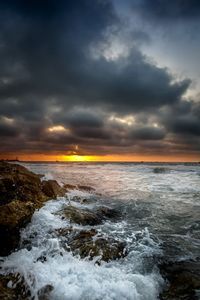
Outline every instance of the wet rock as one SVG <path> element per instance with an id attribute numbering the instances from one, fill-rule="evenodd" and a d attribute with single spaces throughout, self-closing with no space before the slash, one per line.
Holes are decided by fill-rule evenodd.
<path id="1" fill-rule="evenodd" d="M 78 189 L 78 190 L 86 192 L 94 192 L 95 190 L 95 189 L 89 186 L 83 185 L 76 185 L 68 184 L 64 184 L 64 186 L 63 186 L 66 190 L 67 191 Z"/>
<path id="2" fill-rule="evenodd" d="M 99 207 L 95 210 L 94 211 L 84 208 L 84 209 L 69 205 L 64 208 L 59 214 L 63 215 L 70 220 L 70 222 L 76 223 L 82 225 L 91 225 L 91 226 L 100 224 L 107 219 L 114 219 L 119 218 L 120 214 L 119 212 L 114 209 L 105 206 Z"/>
<path id="3" fill-rule="evenodd" d="M 53 286 L 49 284 L 46 285 L 38 291 L 38 300 L 49 300 L 51 292 L 52 292 L 53 288 Z"/>
<path id="4" fill-rule="evenodd" d="M 20 165 L 15 164 L 11 164 L 4 162 L 0 162 L 0 205 L 6 204 L 16 199 L 23 201 L 44 201 L 47 197 L 43 193 L 41 189 L 41 184 L 40 177 L 24 167 Z"/>
<path id="5" fill-rule="evenodd" d="M 94 237 L 96 233 L 93 231 L 87 232 L 89 231 L 81 231 L 72 241 L 68 243 L 68 245 L 73 253 L 76 254 L 80 255 L 81 258 L 90 257 L 91 259 L 95 257 L 100 256 L 100 260 L 106 261 L 106 262 L 124 257 L 126 254 L 125 247 L 125 243 L 121 242 L 118 241 L 111 238 L 98 237 L 94 238 Z"/>
<path id="6" fill-rule="evenodd" d="M 81 258 L 89 257 L 90 260 L 96 257 L 100 257 L 97 262 L 98 264 L 102 260 L 107 262 L 111 260 L 119 259 L 127 255 L 126 247 L 126 243 L 107 237 L 102 236 L 104 235 L 99 235 L 95 229 L 87 230 L 81 230 L 70 228 L 63 228 L 58 230 L 57 232 L 59 236 L 64 236 L 66 239 L 64 244 L 67 251 L 71 251 L 75 255 L 80 255 Z"/>
<path id="7" fill-rule="evenodd" d="M 42 191 L 47 197 L 52 198 L 56 198 L 58 196 L 64 196 L 66 192 L 66 190 L 60 186 L 57 182 L 58 181 L 53 180 L 50 180 L 46 181 L 42 181 Z"/>
<path id="8" fill-rule="evenodd" d="M 57 235 L 66 237 L 70 234 L 75 231 L 72 226 L 69 227 L 56 229 L 55 232 Z"/>
<path id="9" fill-rule="evenodd" d="M 17 273 L 16 274 L 2 275 L 0 275 L 0 299 L 5 300 L 26 300 L 30 299 L 30 291 L 25 283 L 24 279 Z"/>
<path id="10" fill-rule="evenodd" d="M 62 216 L 63 215 L 70 220 L 70 222 L 76 223 L 82 225 L 96 225 L 101 224 L 103 220 L 102 219 L 98 214 L 88 209 L 84 209 L 78 208 L 70 205 L 66 207 L 61 212 Z"/>
<path id="11" fill-rule="evenodd" d="M 160 299 L 165 300 L 195 300 L 199 299 L 197 295 L 198 290 L 200 290 L 200 261 L 182 261 L 184 262 L 179 262 L 164 264 L 160 266 L 160 270 L 163 277 L 167 279 L 168 283 L 167 288 L 163 292 L 160 297 Z"/>
<path id="12" fill-rule="evenodd" d="M 13 164 L 1 161 L 0 164 L 0 241 L 1 239 L 0 255 L 7 255 L 17 247 L 20 234 L 20 229 L 26 225 L 31 219 L 31 217 L 35 210 L 41 207 L 45 201 L 51 198 L 53 192 L 54 197 L 65 193 L 56 181 L 44 182 L 44 184 L 41 182 L 40 175 L 37 175 L 22 166 L 17 164 Z"/>
<path id="13" fill-rule="evenodd" d="M 94 199 L 81 197 L 79 196 L 73 196 L 75 197 L 71 198 L 71 200 L 77 202 L 81 204 L 89 204 L 94 202 Z"/>
<path id="14" fill-rule="evenodd" d="M 77 189 L 77 186 L 75 185 L 69 184 L 65 184 L 64 183 L 63 188 L 65 188 L 66 192 L 70 191 L 71 190 Z"/>
<path id="15" fill-rule="evenodd" d="M 157 174 L 160 174 L 168 172 L 167 171 L 167 169 L 163 167 L 157 167 L 153 169 L 153 172 Z"/>
<path id="16" fill-rule="evenodd" d="M 107 219 L 113 219 L 115 220 L 121 217 L 121 213 L 117 210 L 112 208 L 110 208 L 106 206 L 100 206 L 102 207 L 98 207 L 96 211 L 98 215 L 102 218 Z"/>
<path id="17" fill-rule="evenodd" d="M 20 229 L 26 225 L 31 219 L 33 212 L 34 214 L 35 207 L 33 203 L 31 202 L 24 202 L 17 200 L 9 203 L 3 206 L 1 206 L 0 213 L 0 236 L 1 242 L 0 255 L 2 256 L 7 255 L 18 246 L 18 243 L 20 235 Z"/>
<path id="18" fill-rule="evenodd" d="M 78 185 L 78 187 L 77 185 L 78 189 L 83 191 L 90 192 L 94 192 L 95 190 L 95 189 L 89 186 L 83 185 Z"/>

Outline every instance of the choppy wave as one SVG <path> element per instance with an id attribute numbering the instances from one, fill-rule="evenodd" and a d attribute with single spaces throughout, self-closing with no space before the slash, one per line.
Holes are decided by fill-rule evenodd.
<path id="1" fill-rule="evenodd" d="M 151 271 L 144 270 L 143 261 L 145 256 L 150 258 L 154 253 L 158 251 L 158 246 L 151 238 L 148 230 L 129 233 L 128 236 L 124 235 L 125 225 L 123 221 L 115 224 L 107 223 L 96 228 L 100 231 L 117 236 L 124 236 L 129 246 L 129 254 L 127 258 L 115 262 L 103 263 L 99 266 L 95 265 L 95 260 L 91 261 L 87 258 L 82 260 L 78 257 L 74 257 L 70 252 L 66 252 L 62 247 L 58 238 L 53 233 L 55 229 L 66 227 L 69 223 L 54 213 L 58 211 L 67 203 L 65 197 L 58 200 L 50 201 L 41 209 L 34 214 L 31 223 L 21 232 L 21 249 L 5 259 L 2 265 L 4 274 L 12 272 L 21 274 L 28 285 L 32 296 L 37 299 L 39 290 L 47 285 L 53 286 L 53 290 L 51 294 L 51 299 L 109 299 L 136 299 L 153 300 L 157 298 L 162 280 L 157 270 L 151 267 Z M 40 258 L 45 256 L 45 261 L 41 261 Z M 77 193 L 73 191 L 73 197 Z M 80 190 L 76 195 L 80 195 Z"/>
<path id="2" fill-rule="evenodd" d="M 35 212 L 30 223 L 21 233 L 21 249 L 2 259 L 2 266 L 1 273 L 18 272 L 24 277 L 34 299 L 38 300 L 38 292 L 47 285 L 54 287 L 49 297 L 53 300 L 98 300 L 102 299 L 111 300 L 156 300 L 164 283 L 157 267 L 158 259 L 180 259 L 186 257 L 190 258 L 196 256 L 200 245 L 199 234 L 200 200 L 199 170 L 200 166 L 196 165 L 191 166 L 177 165 L 163 166 L 171 172 L 161 172 L 158 176 L 152 171 L 154 167 L 164 168 L 161 166 L 125 164 L 53 164 L 27 165 L 34 171 L 41 174 L 45 174 L 46 178 L 54 178 L 61 183 L 78 184 L 93 186 L 97 190 L 95 194 L 74 190 L 65 197 L 49 201 L 40 210 Z M 69 225 L 68 220 L 64 220 L 56 213 L 71 202 L 75 207 L 81 204 L 76 201 L 76 197 L 89 199 L 88 203 L 83 201 L 83 206 L 92 209 L 97 205 L 107 204 L 122 211 L 124 217 L 116 222 L 107 221 L 95 227 L 97 231 L 111 237 L 123 240 L 127 243 L 128 253 L 127 257 L 114 261 L 97 265 L 95 260 L 82 259 L 78 256 L 73 256 L 71 252 L 66 252 L 63 248 L 59 238 L 55 233 L 55 229 L 64 228 Z M 83 228 L 79 225 L 72 225 L 78 228 Z M 45 256 L 45 260 L 40 259 Z M 12 287 L 12 282 L 8 284 Z"/>

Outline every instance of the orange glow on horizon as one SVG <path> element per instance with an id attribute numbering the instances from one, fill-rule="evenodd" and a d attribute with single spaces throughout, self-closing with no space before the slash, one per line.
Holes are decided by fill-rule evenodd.
<path id="1" fill-rule="evenodd" d="M 196 162 L 200 162 L 200 156 L 197 154 L 184 154 L 158 155 L 154 154 L 150 155 L 140 154 L 130 155 L 126 154 L 100 155 L 80 155 L 76 154 L 70 155 L 65 155 L 61 154 L 57 155 L 43 154 L 21 154 L 16 153 L 16 154 L 11 153 L 9 154 L 0 154 L 0 159 L 4 159 L 13 160 L 17 158 L 21 161 L 34 161 L 67 162 L 142 162 Z"/>
<path id="2" fill-rule="evenodd" d="M 61 157 L 61 159 L 59 160 L 64 161 L 79 162 L 83 162 L 96 161 L 95 156 L 79 155 L 69 155 Z"/>

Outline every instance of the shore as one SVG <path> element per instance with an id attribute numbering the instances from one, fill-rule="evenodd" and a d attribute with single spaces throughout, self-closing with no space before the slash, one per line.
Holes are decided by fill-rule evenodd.
<path id="1" fill-rule="evenodd" d="M 99 234 L 95 228 L 96 225 L 103 224 L 107 219 L 111 222 L 116 222 L 119 220 L 123 220 L 124 216 L 122 212 L 107 206 L 101 206 L 90 208 L 86 208 L 84 204 L 94 199 L 86 199 L 79 197 L 73 198 L 78 204 L 78 206 L 71 203 L 67 193 L 73 190 L 81 190 L 90 193 L 96 193 L 92 187 L 81 185 L 74 185 L 65 183 L 62 187 L 56 180 L 45 180 L 43 176 L 35 174 L 22 166 L 5 162 L 0 162 L 0 192 L 1 196 L 0 201 L 1 208 L 0 215 L 0 234 L 2 243 L 0 255 L 4 257 L 23 248 L 29 249 L 32 246 L 28 244 L 20 244 L 20 238 L 21 230 L 30 222 L 34 212 L 40 209 L 48 200 L 63 197 L 66 204 L 62 209 L 57 212 L 58 218 L 69 220 L 71 224 L 63 228 L 57 228 L 53 233 L 54 237 L 59 237 L 62 249 L 67 252 L 69 251 L 75 256 L 79 255 L 80 259 L 89 258 L 96 265 L 100 267 L 102 263 L 107 263 L 114 260 L 124 260 L 128 254 L 128 249 L 125 241 L 113 238 L 103 234 Z M 157 264 L 166 282 L 160 295 L 160 299 L 191 299 L 197 299 L 197 293 L 200 288 L 200 262 L 190 260 L 177 263 L 161 260 Z M 6 273 L 1 270 L 1 276 L 0 285 L 1 289 L 0 296 L 1 299 L 30 299 L 31 295 L 31 290 L 25 279 L 20 273 Z M 54 286 L 49 283 L 36 292 L 38 299 L 50 299 Z M 38 258 L 40 262 L 45 264 L 47 257 L 44 255 Z M 82 226 L 82 228 L 77 228 L 76 224 Z"/>

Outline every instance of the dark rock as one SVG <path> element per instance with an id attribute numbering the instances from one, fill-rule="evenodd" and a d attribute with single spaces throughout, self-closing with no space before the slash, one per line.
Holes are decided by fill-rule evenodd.
<path id="1" fill-rule="evenodd" d="M 163 167 L 157 167 L 153 169 L 153 172 L 157 174 L 166 173 L 167 171 L 167 169 Z"/>
<path id="2" fill-rule="evenodd" d="M 60 187 L 56 181 L 47 181 L 42 183 L 39 175 L 37 175 L 20 165 L 4 162 L 0 162 L 0 236 L 1 244 L 0 255 L 7 255 L 18 246 L 18 244 L 20 233 L 20 229 L 26 225 L 31 219 L 32 215 L 36 209 L 40 208 L 46 200 L 52 198 L 52 193 L 54 198 L 57 196 L 64 195 L 64 190 Z"/>
<path id="3" fill-rule="evenodd" d="M 62 216 L 63 215 L 70 220 L 70 222 L 76 223 L 82 225 L 96 225 L 101 224 L 103 220 L 102 219 L 98 214 L 88 209 L 85 209 L 77 208 L 73 206 L 70 205 L 66 207 L 61 212 Z"/>
<path id="4" fill-rule="evenodd" d="M 53 286 L 49 284 L 46 285 L 38 291 L 38 300 L 49 300 L 50 295 L 53 289 Z"/>
<path id="5" fill-rule="evenodd" d="M 124 257 L 126 254 L 125 247 L 125 243 L 117 241 L 117 240 L 110 238 L 96 237 L 94 240 L 93 238 L 96 232 L 92 231 L 91 232 L 85 231 L 81 231 L 72 241 L 68 243 L 68 245 L 73 253 L 76 254 L 80 255 L 81 258 L 90 257 L 91 259 L 95 257 L 100 256 L 100 260 L 106 261 L 106 262 Z"/>
<path id="6" fill-rule="evenodd" d="M 63 236 L 67 237 L 70 233 L 74 232 L 74 230 L 72 226 L 69 227 L 56 229 L 55 232 L 57 235 L 62 236 Z"/>
<path id="7" fill-rule="evenodd" d="M 80 255 L 81 258 L 89 257 L 90 259 L 99 256 L 98 264 L 102 260 L 107 262 L 111 260 L 119 259 L 126 256 L 127 252 L 125 248 L 126 244 L 123 242 L 116 240 L 112 238 L 105 237 L 102 235 L 98 235 L 98 233 L 95 229 L 87 230 L 81 230 L 70 228 L 63 228 L 58 230 L 57 233 L 61 236 L 65 236 L 67 243 L 64 243 L 66 249 L 67 251 L 71 251 L 75 255 Z"/>
<path id="8" fill-rule="evenodd" d="M 4 162 L 0 162 L 0 205 L 3 205 L 12 201 L 16 199 L 23 201 L 41 201 L 46 200 L 47 197 L 42 193 L 41 188 L 41 182 L 39 176 L 33 173 L 24 167 L 20 165 L 15 164 L 11 164 Z"/>
<path id="9" fill-rule="evenodd" d="M 82 225 L 98 225 L 100 224 L 107 219 L 115 219 L 119 217 L 120 213 L 114 209 L 105 206 L 99 207 L 95 210 L 93 211 L 85 208 L 85 209 L 75 207 L 71 205 L 68 206 L 67 206 L 60 212 L 58 213 L 63 215 L 70 220 L 70 222 L 76 223 Z"/>
<path id="10" fill-rule="evenodd" d="M 1 242 L 0 255 L 2 256 L 7 255 L 18 246 L 18 243 L 20 235 L 20 229 L 26 225 L 30 221 L 35 209 L 35 205 L 31 202 L 24 202 L 17 200 L 9 203 L 3 206 L 1 206 L 0 213 L 0 236 Z"/>
<path id="11" fill-rule="evenodd" d="M 30 299 L 30 291 L 24 280 L 20 275 L 21 274 L 15 273 L 17 274 L 1 275 L 0 276 L 0 299 L 5 300 L 26 300 Z"/>
<path id="12" fill-rule="evenodd" d="M 78 185 L 78 189 L 83 191 L 90 192 L 94 192 L 95 190 L 95 189 L 89 186 L 82 185 Z"/>
<path id="13" fill-rule="evenodd" d="M 95 189 L 89 186 L 83 185 L 76 185 L 68 184 L 64 184 L 63 186 L 66 190 L 67 191 L 68 191 L 76 189 L 87 192 L 94 192 L 95 190 Z"/>
<path id="14" fill-rule="evenodd" d="M 117 219 L 121 217 L 121 216 L 120 212 L 115 209 L 107 207 L 108 206 L 100 206 L 102 207 L 98 207 L 96 211 L 98 215 L 102 218 L 107 219 Z"/>
<path id="15" fill-rule="evenodd" d="M 64 196 L 66 192 L 66 190 L 60 186 L 57 182 L 58 181 L 53 180 L 49 180 L 47 181 L 43 181 L 42 184 L 42 190 L 45 195 L 50 198 L 56 198 L 58 196 Z"/>
<path id="16" fill-rule="evenodd" d="M 168 285 L 165 290 L 161 293 L 160 299 L 165 300 L 197 300 L 198 298 L 196 291 L 200 289 L 200 261 L 182 261 L 184 262 L 166 263 L 160 266 L 160 271 L 163 277 L 167 279 Z"/>
<path id="17" fill-rule="evenodd" d="M 71 200 L 77 202 L 81 204 L 89 204 L 94 202 L 94 199 L 81 197 L 79 196 L 73 196 L 75 197 L 71 198 Z"/>
<path id="18" fill-rule="evenodd" d="M 65 188 L 66 192 L 70 191 L 71 190 L 77 189 L 77 186 L 75 185 L 69 184 L 65 184 L 64 183 L 63 188 Z"/>

